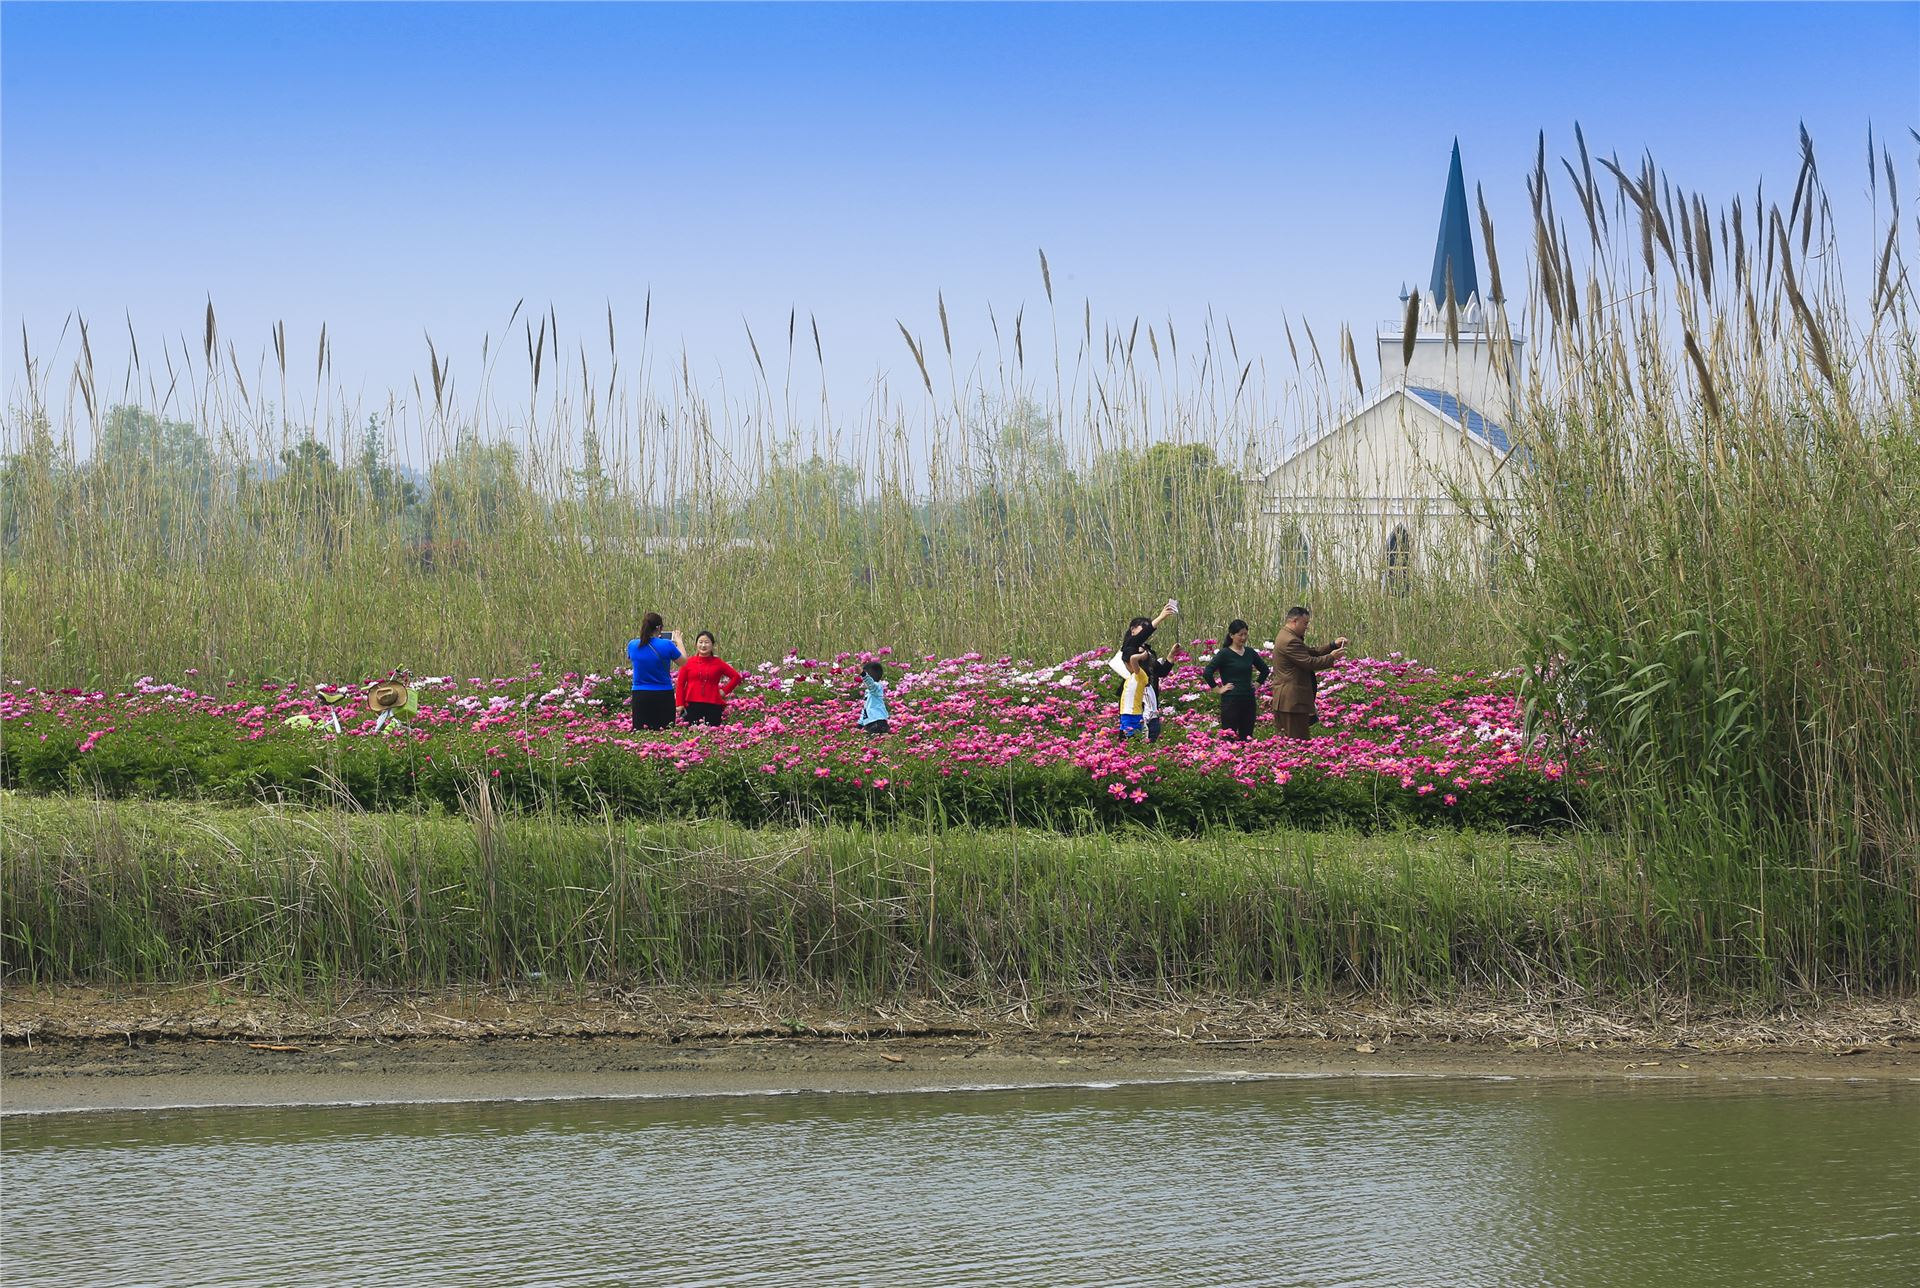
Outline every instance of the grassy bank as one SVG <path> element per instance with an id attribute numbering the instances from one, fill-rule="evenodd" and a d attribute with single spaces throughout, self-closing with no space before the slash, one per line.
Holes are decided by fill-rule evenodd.
<path id="1" fill-rule="evenodd" d="M 355 982 L 425 988 L 528 979 L 646 984 L 797 986 L 862 997 L 917 995 L 956 998 L 1139 990 L 1309 994 L 1356 989 L 1394 995 L 1739 991 L 1767 987 L 1769 974 L 1731 943 L 1702 937 L 1695 908 L 1665 903 L 1605 850 L 1578 838 L 1522 839 L 1474 833 L 1270 833 L 1175 840 L 1152 834 L 1073 837 L 1013 831 L 750 830 L 724 824 L 595 823 L 497 815 L 484 805 L 464 816 L 397 816 L 7 797 L 1 939 L 9 979 L 53 983 L 219 980 L 297 992 Z"/>

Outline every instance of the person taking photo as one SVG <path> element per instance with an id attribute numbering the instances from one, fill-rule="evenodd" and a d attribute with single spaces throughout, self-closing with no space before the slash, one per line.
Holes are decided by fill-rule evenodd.
<path id="1" fill-rule="evenodd" d="M 1278 672 L 1271 702 L 1277 728 L 1281 736 L 1294 739 L 1308 739 L 1316 717 L 1317 673 L 1332 666 L 1344 657 L 1348 639 L 1343 635 L 1327 646 L 1309 646 L 1305 641 L 1311 615 L 1307 608 L 1295 605 L 1288 610 L 1275 652 L 1275 667 Z"/>
<path id="2" fill-rule="evenodd" d="M 667 631 L 659 612 L 647 612 L 643 618 L 640 636 L 628 642 L 627 650 L 632 676 L 631 712 L 633 730 L 664 730 L 674 722 L 675 710 L 673 664 L 684 656 L 677 631 Z"/>

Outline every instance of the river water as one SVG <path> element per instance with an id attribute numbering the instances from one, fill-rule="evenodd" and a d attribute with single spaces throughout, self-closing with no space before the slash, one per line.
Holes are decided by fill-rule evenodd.
<path id="1" fill-rule="evenodd" d="M 1376 1078 L 1279 1080 L 984 1091 L 9 1116 L 4 1123 L 4 1276 L 6 1284 L 776 1284 L 829 1282 L 1102 1284 L 1723 1285 L 1920 1283 L 1920 1083 L 1618 1082 Z"/>

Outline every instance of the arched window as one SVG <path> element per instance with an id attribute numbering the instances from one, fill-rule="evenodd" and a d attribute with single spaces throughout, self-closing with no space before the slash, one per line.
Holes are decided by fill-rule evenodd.
<path id="1" fill-rule="evenodd" d="M 1290 587 L 1302 594 L 1309 588 L 1311 550 L 1306 537 L 1297 526 L 1289 525 L 1282 533 L 1275 549 L 1275 575 L 1281 585 Z"/>
<path id="2" fill-rule="evenodd" d="M 1390 594 L 1406 595 L 1410 589 L 1413 554 L 1412 537 L 1404 525 L 1396 525 L 1388 538 L 1383 583 Z"/>

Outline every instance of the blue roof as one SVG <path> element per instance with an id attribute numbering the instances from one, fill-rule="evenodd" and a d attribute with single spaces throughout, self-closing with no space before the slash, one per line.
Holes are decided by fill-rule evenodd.
<path id="1" fill-rule="evenodd" d="M 1430 283 L 1429 297 L 1437 307 L 1445 308 L 1449 275 L 1455 303 L 1463 304 L 1478 292 L 1478 287 L 1468 207 L 1457 139 L 1453 147 Z"/>
<path id="2" fill-rule="evenodd" d="M 1407 392 L 1419 398 L 1448 420 L 1463 425 L 1471 433 L 1481 438 L 1503 455 L 1512 450 L 1512 444 L 1503 428 L 1487 420 L 1476 411 L 1464 405 L 1452 394 L 1445 391 L 1408 385 Z"/>

